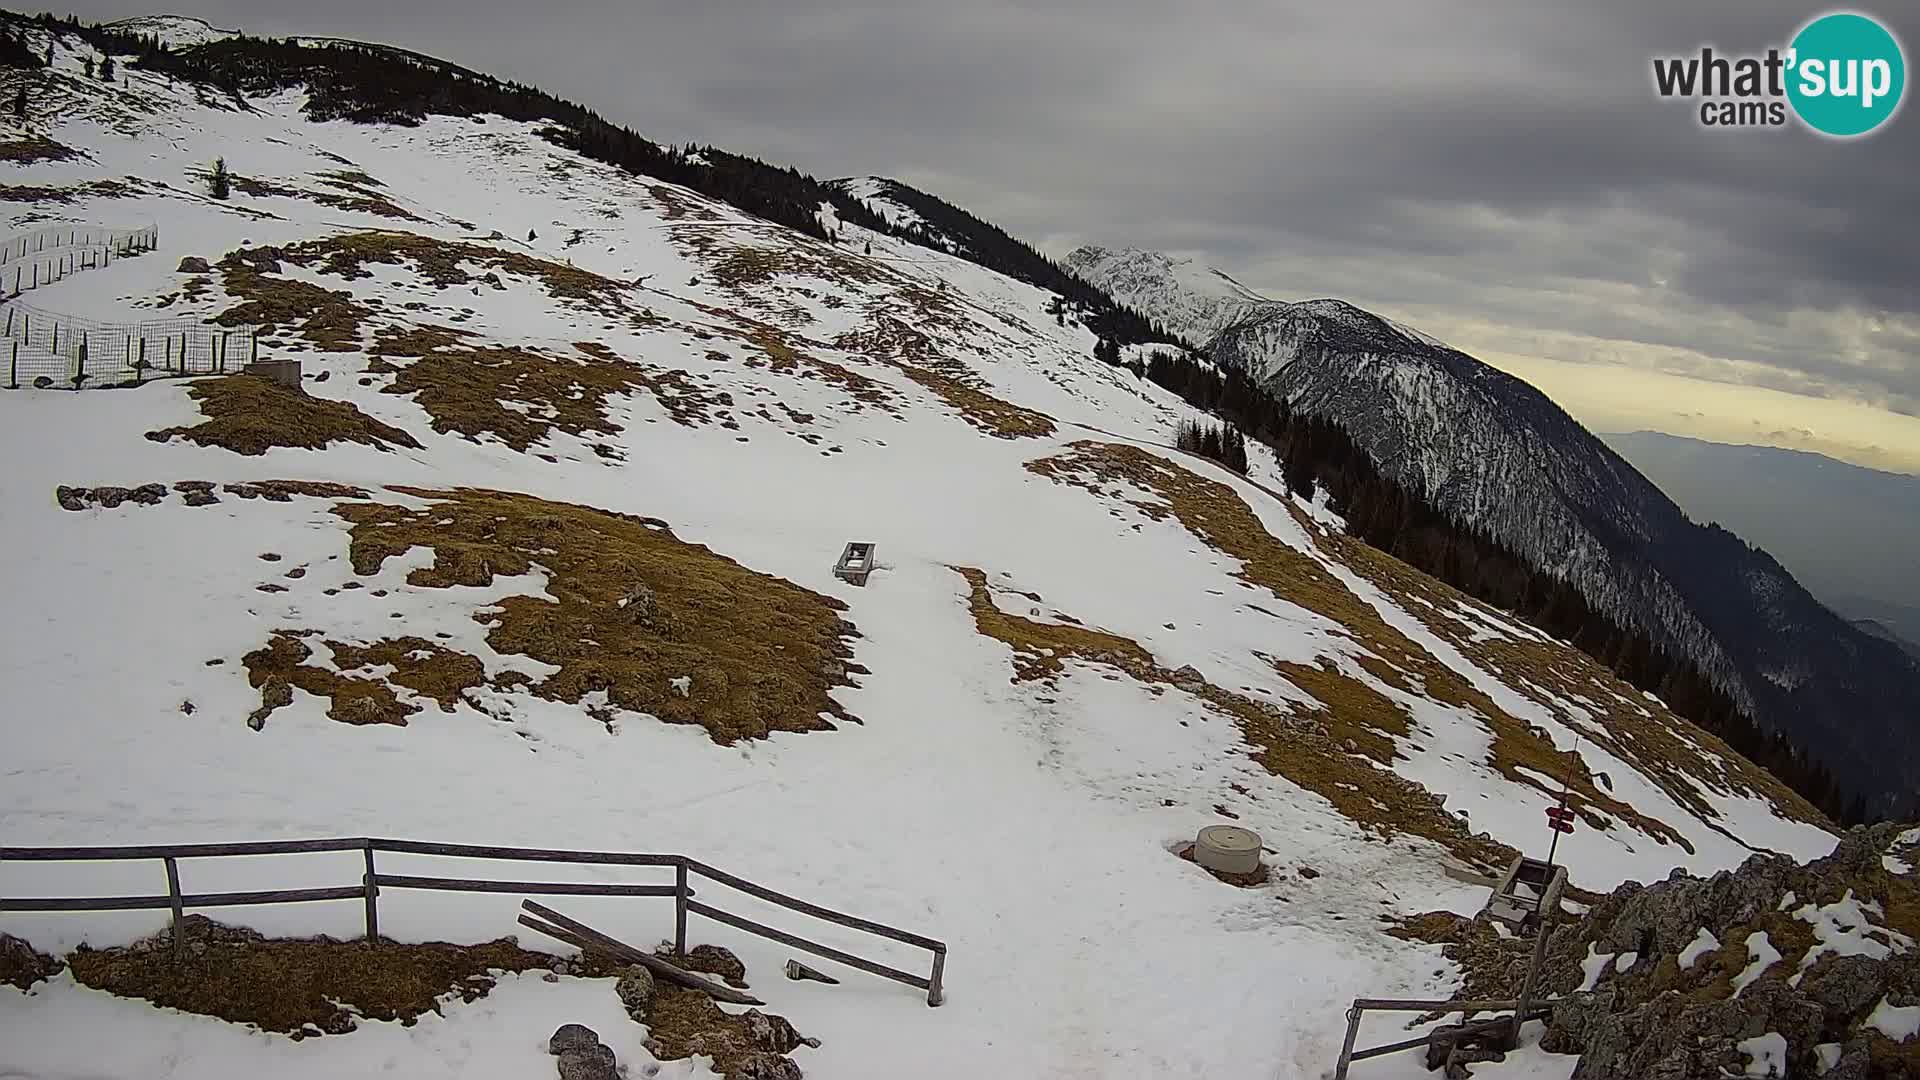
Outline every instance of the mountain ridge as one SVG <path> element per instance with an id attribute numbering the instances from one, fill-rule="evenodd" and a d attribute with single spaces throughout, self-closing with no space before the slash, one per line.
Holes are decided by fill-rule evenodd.
<path id="1" fill-rule="evenodd" d="M 1219 291 L 1197 303 L 1183 294 L 1193 273 L 1175 274 L 1173 261 L 1094 248 L 1070 254 L 1066 264 L 1143 312 L 1177 326 L 1183 312 L 1213 358 L 1278 393 L 1296 412 L 1335 418 L 1387 473 L 1470 528 L 1485 530 L 1541 567 L 1574 583 L 1599 610 L 1688 657 L 1769 728 L 1782 732 L 1859 791 L 1870 792 L 1876 811 L 1897 813 L 1913 804 L 1920 756 L 1908 751 L 1889 764 L 1883 745 L 1902 745 L 1903 703 L 1920 699 L 1920 675 L 1906 654 L 1860 632 L 1819 604 L 1773 559 L 1721 529 L 1697 526 L 1637 471 L 1538 390 L 1467 355 L 1344 302 L 1222 301 Z"/>

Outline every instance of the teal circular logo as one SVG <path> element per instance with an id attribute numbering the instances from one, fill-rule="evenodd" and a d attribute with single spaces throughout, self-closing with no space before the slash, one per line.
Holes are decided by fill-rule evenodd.
<path id="1" fill-rule="evenodd" d="M 1888 29 L 1872 18 L 1854 13 L 1831 13 L 1812 20 L 1797 33 L 1790 45 L 1787 95 L 1796 114 L 1808 126 L 1825 135 L 1844 138 L 1867 134 L 1892 117 L 1902 100 L 1905 81 L 1904 57 L 1898 41 Z"/>

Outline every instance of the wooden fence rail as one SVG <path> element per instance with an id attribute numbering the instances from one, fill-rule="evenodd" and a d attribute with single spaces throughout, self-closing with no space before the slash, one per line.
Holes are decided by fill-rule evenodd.
<path id="1" fill-rule="evenodd" d="M 505 847 L 373 838 L 330 838 L 326 839 L 207 844 L 64 847 L 0 847 L 0 862 L 82 862 L 159 860 L 165 865 L 167 893 L 153 895 L 57 897 L 0 897 L 0 913 L 171 910 L 176 953 L 185 945 L 179 927 L 187 909 L 363 899 L 367 940 L 378 940 L 378 898 L 382 888 L 491 893 L 672 898 L 675 903 L 675 949 L 686 953 L 686 919 L 694 914 L 927 992 L 928 1005 L 941 1005 L 946 945 L 938 940 L 810 903 L 743 879 L 683 855 Z M 180 885 L 179 859 L 345 852 L 361 851 L 365 869 L 357 886 L 187 894 Z M 927 950 L 932 954 L 930 974 L 924 977 L 872 961 L 693 899 L 693 874 L 771 904 L 853 930 Z M 674 868 L 672 885 L 587 882 L 543 882 L 389 874 L 378 872 L 374 856 L 379 851 L 469 859 Z"/>

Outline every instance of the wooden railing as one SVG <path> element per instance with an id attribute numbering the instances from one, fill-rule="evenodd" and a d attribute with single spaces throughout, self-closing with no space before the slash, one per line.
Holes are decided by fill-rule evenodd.
<path id="1" fill-rule="evenodd" d="M 0 862 L 49 862 L 159 860 L 165 868 L 167 893 L 125 896 L 0 897 L 0 913 L 171 910 L 176 950 L 185 943 L 178 927 L 187 909 L 359 899 L 364 901 L 366 939 L 378 940 L 378 899 L 382 888 L 494 893 L 672 898 L 675 902 L 675 948 L 685 955 L 687 916 L 697 915 L 926 992 L 929 1006 L 941 1005 L 946 945 L 940 941 L 788 896 L 682 855 L 516 848 L 372 838 L 336 838 L 223 844 L 146 845 L 103 847 L 0 847 Z M 179 861 L 185 859 L 361 851 L 365 868 L 358 886 L 203 893 L 186 893 L 180 884 Z M 760 923 L 696 899 L 689 880 L 695 875 L 775 905 L 837 925 L 926 950 L 932 954 L 930 973 L 923 977 Z M 674 868 L 674 884 L 527 881 L 388 874 L 377 871 L 376 851 L 485 860 Z"/>

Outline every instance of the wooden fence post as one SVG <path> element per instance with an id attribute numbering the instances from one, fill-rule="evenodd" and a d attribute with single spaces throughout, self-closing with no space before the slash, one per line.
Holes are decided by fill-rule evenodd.
<path id="1" fill-rule="evenodd" d="M 18 362 L 19 342 L 15 340 L 12 344 L 12 353 L 10 363 L 10 369 L 8 389 L 18 389 L 18 377 L 17 368 Z"/>
<path id="2" fill-rule="evenodd" d="M 373 847 L 370 840 L 363 847 L 365 870 L 363 879 L 365 894 L 365 913 L 366 935 L 368 943 L 378 943 L 377 899 L 378 889 Z"/>
<path id="3" fill-rule="evenodd" d="M 935 951 L 929 982 L 928 996 L 927 1000 L 930 1007 L 937 1007 L 943 1003 L 944 997 L 942 986 L 943 980 L 945 956 L 945 949 Z"/>
<path id="4" fill-rule="evenodd" d="M 686 936 L 688 893 L 688 873 L 686 863 L 683 857 L 676 865 L 676 918 L 675 941 L 676 955 L 684 957 L 687 952 Z"/>
<path id="5" fill-rule="evenodd" d="M 172 936 L 176 963 L 183 961 L 185 954 L 185 943 L 183 935 L 183 901 L 176 858 L 169 856 L 164 859 L 172 910 Z"/>
<path id="6" fill-rule="evenodd" d="M 250 362 L 258 362 L 258 331 L 255 329 L 250 331 Z"/>

